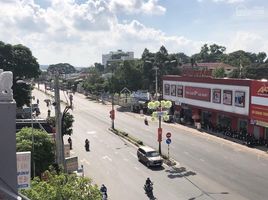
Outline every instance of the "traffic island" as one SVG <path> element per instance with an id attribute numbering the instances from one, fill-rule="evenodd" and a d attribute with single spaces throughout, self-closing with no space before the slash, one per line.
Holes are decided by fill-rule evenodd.
<path id="1" fill-rule="evenodd" d="M 143 142 L 123 131 L 116 129 L 109 128 L 110 131 L 119 136 L 125 139 L 133 144 L 138 147 L 141 145 L 144 145 Z M 164 163 L 169 166 L 171 167 L 176 165 L 178 163 L 173 159 L 167 157 L 169 156 L 163 155 L 162 156 L 163 160 L 164 158 Z"/>

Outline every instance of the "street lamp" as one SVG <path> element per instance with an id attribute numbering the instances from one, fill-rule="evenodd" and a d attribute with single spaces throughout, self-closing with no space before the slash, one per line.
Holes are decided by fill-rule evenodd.
<path id="1" fill-rule="evenodd" d="M 162 117 L 165 120 L 169 119 L 168 118 L 168 112 L 166 110 L 170 108 L 172 105 L 171 101 L 167 101 L 163 100 L 161 102 L 157 101 L 152 101 L 148 103 L 148 108 L 152 110 L 156 110 L 152 113 L 152 120 L 155 120 L 157 117 L 159 121 L 158 134 L 159 152 L 160 156 L 161 154 L 161 150 L 162 132 L 161 123 Z"/>
<path id="2" fill-rule="evenodd" d="M 156 97 L 155 99 L 157 102 L 158 98 L 158 72 L 159 68 L 158 65 L 164 64 L 162 63 L 157 63 L 156 61 L 152 62 L 152 61 L 147 60 L 144 62 L 149 63 L 153 65 L 153 68 L 151 69 L 155 70 L 155 97 Z M 163 62 L 166 64 L 173 63 L 177 62 L 177 60 L 172 60 L 170 61 L 168 60 Z"/>

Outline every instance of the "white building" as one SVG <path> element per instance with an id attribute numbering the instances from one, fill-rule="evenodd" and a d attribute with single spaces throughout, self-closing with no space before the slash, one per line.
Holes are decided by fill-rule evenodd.
<path id="1" fill-rule="evenodd" d="M 103 54 L 102 57 L 102 63 L 105 67 L 107 64 L 107 62 L 120 61 L 129 60 L 133 60 L 134 58 L 134 52 L 123 52 L 122 50 L 118 50 L 114 52 L 112 51 L 111 50 L 109 54 Z"/>

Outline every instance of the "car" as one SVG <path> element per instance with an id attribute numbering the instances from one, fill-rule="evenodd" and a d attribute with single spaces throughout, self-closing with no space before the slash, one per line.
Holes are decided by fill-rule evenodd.
<path id="1" fill-rule="evenodd" d="M 145 163 L 147 167 L 156 166 L 162 166 L 163 162 L 163 160 L 157 151 L 150 147 L 146 146 L 140 146 L 137 151 L 137 156 L 139 161 Z"/>

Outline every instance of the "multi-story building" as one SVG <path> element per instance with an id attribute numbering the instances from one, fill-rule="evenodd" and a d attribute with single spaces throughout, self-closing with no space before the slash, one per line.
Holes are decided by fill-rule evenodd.
<path id="1" fill-rule="evenodd" d="M 112 51 L 111 50 L 109 54 L 103 54 L 102 57 L 102 63 L 105 67 L 106 66 L 108 62 L 120 61 L 129 60 L 133 60 L 134 58 L 134 52 L 125 52 L 121 50 L 118 50 L 114 52 Z"/>
<path id="2" fill-rule="evenodd" d="M 173 75 L 167 75 L 163 77 L 163 98 L 172 101 L 176 110 L 179 114 L 180 118 L 186 123 L 200 123 L 205 127 L 217 127 L 219 124 L 223 127 L 238 131 L 243 130 L 257 138 L 261 138 L 268 139 L 268 82 L 264 81 L 235 79 L 217 79 L 205 77 L 185 77 Z"/>

